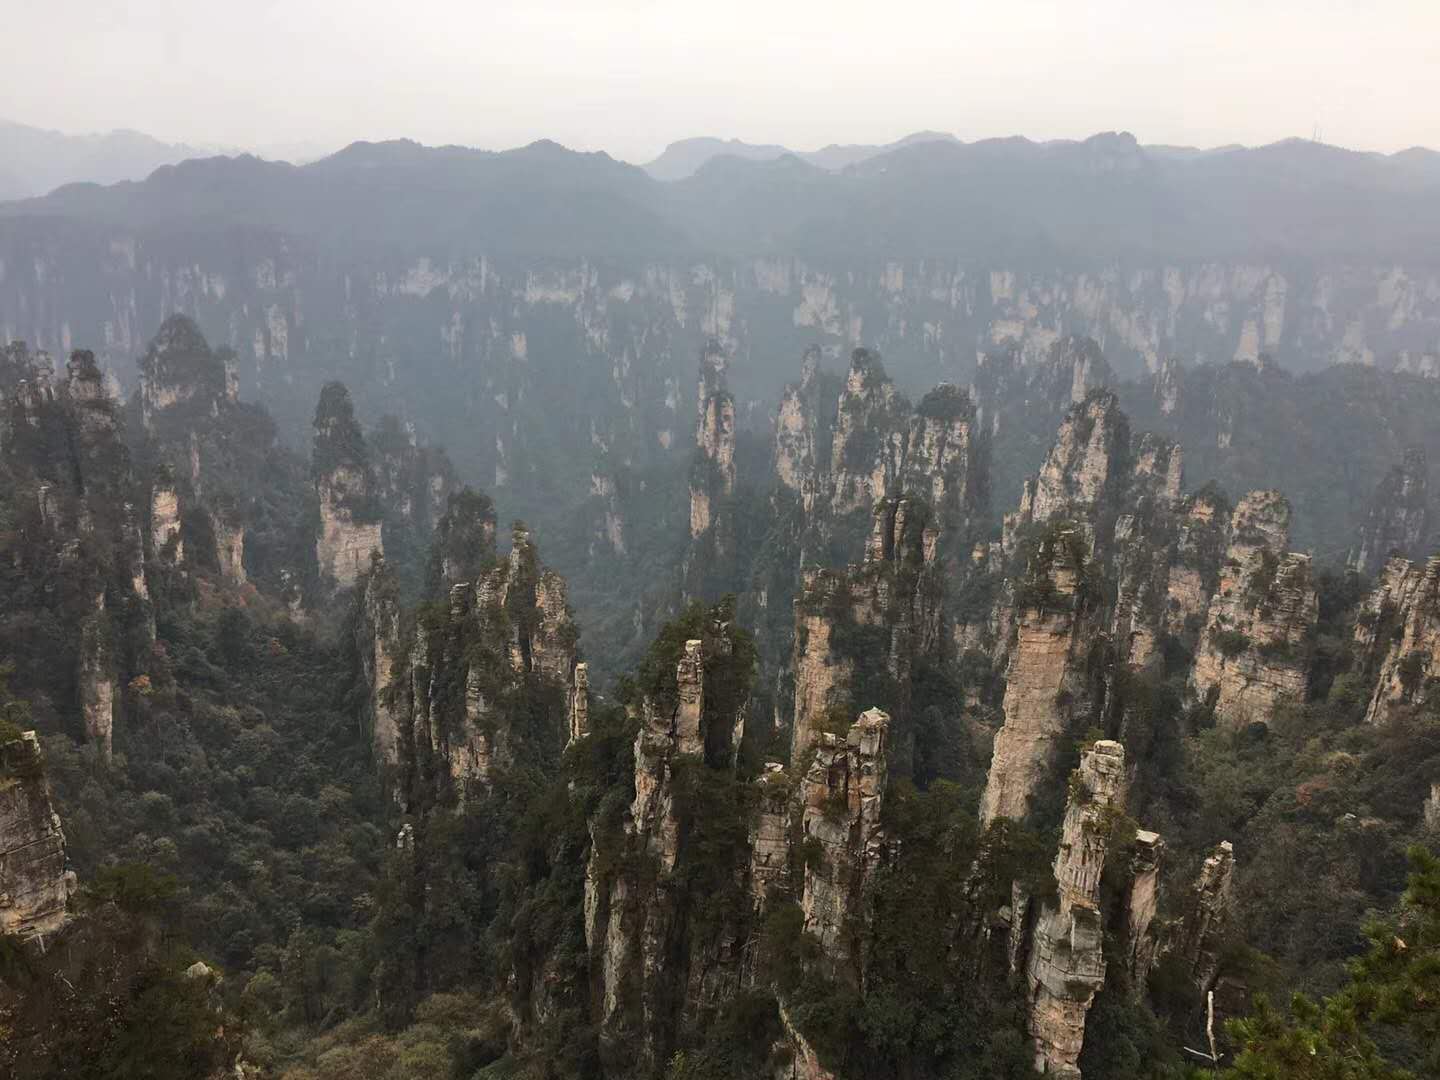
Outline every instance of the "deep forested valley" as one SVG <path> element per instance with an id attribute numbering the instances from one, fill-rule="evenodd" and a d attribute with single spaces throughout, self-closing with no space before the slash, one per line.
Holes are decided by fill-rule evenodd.
<path id="1" fill-rule="evenodd" d="M 557 1078 L 1144 1077 L 1389 1077 L 1440 1072 L 1440 564 L 1430 462 L 1440 460 L 1440 382 L 1417 373 L 1345 365 L 1294 375 L 1268 357 L 1117 375 L 1094 340 L 1063 334 L 1039 355 L 999 345 L 978 358 L 971 382 L 903 394 L 877 351 L 808 348 L 775 401 L 745 404 L 729 388 L 735 351 L 718 335 L 694 351 L 670 446 L 572 491 L 565 441 L 538 423 L 503 428 L 529 440 L 528 479 L 483 491 L 474 457 L 453 461 L 417 416 L 370 415 L 333 379 L 308 398 L 304 442 L 247 395 L 246 360 L 177 314 L 145 345 L 128 395 L 83 348 L 60 361 L 16 343 L 0 354 L 0 889 L 0 1062 L 15 1077 Z M 534 339 L 533 407 L 551 402 Z M 496 504 L 539 512 L 503 523 Z"/>

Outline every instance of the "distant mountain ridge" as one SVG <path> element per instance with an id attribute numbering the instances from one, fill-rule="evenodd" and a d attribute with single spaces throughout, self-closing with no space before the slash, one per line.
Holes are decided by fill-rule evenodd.
<path id="1" fill-rule="evenodd" d="M 738 139 L 723 139 L 711 137 L 694 137 L 673 142 L 655 159 L 641 166 L 655 179 L 663 181 L 681 180 L 693 175 L 716 157 L 731 156 L 750 161 L 771 161 L 787 156 L 792 156 L 823 169 L 834 171 L 909 145 L 926 142 L 958 142 L 954 134 L 932 131 L 919 131 L 887 144 L 830 144 L 815 151 L 798 151 L 776 144 L 751 144 Z"/>
<path id="2" fill-rule="evenodd" d="M 1018 137 L 971 142 L 913 136 L 890 148 L 830 147 L 810 157 L 850 164 L 838 171 L 796 155 L 752 159 L 730 152 L 710 157 L 690 176 L 669 183 L 603 152 L 578 153 L 547 140 L 500 152 L 454 146 L 430 147 L 408 140 L 356 144 L 302 167 L 245 156 L 195 159 L 161 167 L 143 181 L 69 185 L 41 198 L 0 205 L 0 217 L 59 216 L 136 228 L 158 225 L 262 226 L 305 235 L 342 237 L 345 244 L 425 250 L 439 244 L 527 254 L 595 257 L 696 252 L 866 256 L 1259 258 L 1328 256 L 1431 259 L 1440 239 L 1440 154 L 1422 148 L 1388 155 L 1355 152 L 1302 140 L 1206 152 L 1145 148 L 1128 132 L 1107 132 L 1079 141 L 1036 142 Z"/>
<path id="3" fill-rule="evenodd" d="M 72 135 L 0 119 L 0 187 L 0 200 L 18 199 L 42 195 L 62 185 L 82 181 L 105 184 L 142 179 L 158 167 L 201 155 L 202 150 L 183 144 L 166 142 L 134 130 L 117 130 L 102 134 Z"/>

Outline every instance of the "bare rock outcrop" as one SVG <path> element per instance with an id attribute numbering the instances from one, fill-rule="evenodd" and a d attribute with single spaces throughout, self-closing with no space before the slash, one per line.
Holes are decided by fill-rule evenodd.
<path id="1" fill-rule="evenodd" d="M 1075 722 L 1076 711 L 1088 708 L 1089 697 L 1085 688 L 1086 634 L 1085 599 L 1082 593 L 1085 554 L 1083 537 L 1076 528 L 1064 525 L 1054 528 L 1037 547 L 1017 597 L 1019 610 L 1016 642 L 1010 654 L 1003 705 L 1004 723 L 997 735 L 981 807 L 982 822 L 987 824 L 998 817 L 1023 818 L 1028 811 L 1031 798 L 1048 776 L 1060 740 Z"/>
<path id="2" fill-rule="evenodd" d="M 889 379 L 878 356 L 868 349 L 856 349 L 841 393 L 830 456 L 832 472 L 832 511 L 838 515 L 869 509 L 877 499 L 891 492 L 900 478 L 907 441 L 910 404 Z"/>
<path id="3" fill-rule="evenodd" d="M 802 832 L 806 842 L 815 844 L 816 856 L 807 857 L 801 905 L 806 927 L 818 940 L 828 964 L 839 967 L 854 951 L 844 932 L 849 918 L 862 912 L 871 877 L 881 857 L 884 843 L 879 819 L 888 776 L 886 756 L 891 717 L 876 708 L 863 712 L 843 737 L 827 732 L 819 734 L 810 766 L 801 780 Z"/>
<path id="4" fill-rule="evenodd" d="M 801 593 L 795 603 L 795 633 L 792 664 L 795 688 L 791 749 L 791 762 L 798 762 L 834 710 L 850 708 L 849 696 L 859 660 L 869 667 L 877 662 L 875 654 L 857 655 L 862 640 L 855 632 L 865 631 L 867 648 L 879 647 L 885 668 L 903 690 L 907 685 L 910 666 L 917 652 L 940 648 L 941 618 L 936 560 L 939 531 L 931 524 L 928 506 L 916 498 L 903 497 L 878 501 L 873 508 L 872 526 L 862 561 L 842 571 L 810 569 L 804 572 Z"/>
<path id="5" fill-rule="evenodd" d="M 528 530 L 516 523 L 509 555 L 502 561 L 495 558 L 490 517 L 482 513 L 465 528 L 459 524 L 439 536 L 431 565 L 443 574 L 460 566 L 476 572 L 476 580 L 449 583 L 444 604 L 418 620 L 412 640 L 403 640 L 395 575 L 377 554 L 357 593 L 356 643 L 369 688 L 373 747 L 377 763 L 395 768 L 396 796 L 407 809 L 428 805 L 448 791 L 461 798 L 471 784 L 488 785 L 495 770 L 512 764 L 524 753 L 558 754 L 588 712 L 588 698 L 574 680 L 588 678 L 583 665 L 576 665 L 577 632 L 568 606 L 564 579 L 542 566 Z M 456 533 L 469 535 L 481 550 L 468 556 L 457 551 Z M 517 711 L 513 706 L 523 689 L 530 708 Z M 456 498 L 462 505 L 480 505 L 462 494 Z"/>
<path id="6" fill-rule="evenodd" d="M 1080 765 L 1072 776 L 1059 851 L 1053 864 L 1058 895 L 1042 904 L 1034 927 L 1026 967 L 1029 1006 L 1027 1024 L 1033 1042 L 1037 1072 L 1079 1079 L 1078 1061 L 1084 1042 L 1086 1017 L 1095 996 L 1105 983 L 1106 963 L 1103 947 L 1103 920 L 1099 905 L 1101 876 L 1124 783 L 1125 763 L 1123 747 L 1117 742 L 1100 741 L 1082 753 Z"/>
<path id="7" fill-rule="evenodd" d="M 1206 859 L 1185 903 L 1184 913 L 1166 949 L 1182 960 L 1197 989 L 1203 993 L 1213 987 L 1219 971 L 1223 948 L 1233 915 L 1232 883 L 1234 867 L 1233 847 L 1228 841 L 1220 843 Z"/>
<path id="8" fill-rule="evenodd" d="M 1211 599 L 1190 682 L 1198 695 L 1212 701 L 1218 720 L 1233 726 L 1269 720 L 1282 702 L 1304 700 L 1307 638 L 1318 617 L 1318 596 L 1312 578 L 1310 556 L 1283 552 L 1288 541 L 1289 503 L 1276 491 L 1251 492 L 1237 507 L 1231 521 L 1230 541 L 1215 595 Z"/>
<path id="9" fill-rule="evenodd" d="M 1440 675 L 1440 555 L 1436 555 L 1422 567 L 1400 558 L 1389 562 L 1373 595 L 1367 602 L 1357 626 L 1357 638 L 1379 659 L 1376 685 L 1365 716 L 1368 723 L 1385 723 L 1400 709 L 1423 704 L 1435 694 L 1435 681 Z"/>
<path id="10" fill-rule="evenodd" d="M 75 887 L 75 875 L 66 869 L 65 840 L 58 815 L 54 811 L 38 738 L 33 731 L 0 746 L 0 933 L 27 938 L 48 936 L 59 930 L 66 920 L 67 902 Z"/>
<path id="11" fill-rule="evenodd" d="M 693 540 L 711 531 L 721 501 L 732 495 L 735 481 L 735 405 L 725 381 L 726 356 L 717 344 L 713 343 L 701 354 L 695 456 L 690 478 L 690 532 Z"/>
<path id="12" fill-rule="evenodd" d="M 822 377 L 819 370 L 820 350 L 813 345 L 803 353 L 800 383 L 787 385 L 782 395 L 777 418 L 775 440 L 775 466 L 777 479 L 785 487 L 797 492 L 809 490 L 813 496 L 818 477 L 829 479 L 834 400 L 823 401 Z M 804 507 L 808 513 L 814 506 L 813 499 Z"/>
<path id="13" fill-rule="evenodd" d="M 1123 939 L 1125 964 L 1131 988 L 1142 988 L 1155 960 L 1158 942 L 1153 930 L 1160 899 L 1160 877 L 1165 845 L 1157 832 L 1140 829 L 1136 833 L 1134 850 L 1129 870 L 1130 875 L 1123 902 Z"/>
<path id="14" fill-rule="evenodd" d="M 316 555 L 322 577 L 333 580 L 338 587 L 349 588 L 369 566 L 372 553 L 384 554 L 381 518 L 367 446 L 355 417 L 349 394 L 343 384 L 332 382 L 323 387 L 315 415 L 312 463 L 320 514 L 320 532 L 316 540 Z"/>

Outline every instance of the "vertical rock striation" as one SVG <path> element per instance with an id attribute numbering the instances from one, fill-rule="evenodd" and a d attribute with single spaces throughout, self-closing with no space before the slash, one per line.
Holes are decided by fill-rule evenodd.
<path id="1" fill-rule="evenodd" d="M 1357 637 L 1379 661 L 1376 685 L 1366 713 L 1367 723 L 1385 723 L 1401 709 L 1421 705 L 1435 694 L 1435 681 L 1440 675 L 1440 554 L 1421 567 L 1401 558 L 1389 562 L 1357 625 Z"/>
<path id="2" fill-rule="evenodd" d="M 19 738 L 0 745 L 0 933 L 24 938 L 48 936 L 59 930 L 66 920 L 66 904 L 75 887 L 74 874 L 66 870 L 65 839 L 58 815 L 54 812 L 39 743 L 35 732 L 26 732 Z"/>
<path id="3" fill-rule="evenodd" d="M 371 553 L 383 554 L 382 524 L 367 447 L 355 417 L 349 393 L 341 383 L 331 382 L 323 388 L 315 415 L 312 464 L 320 514 L 320 532 L 316 540 L 316 555 L 322 577 L 333 580 L 338 587 L 349 588 L 369 565 Z"/>
<path id="4" fill-rule="evenodd" d="M 1119 743 L 1100 741 L 1082 753 L 1081 762 L 1072 777 L 1059 851 L 1053 864 L 1058 895 L 1041 906 L 1033 932 L 1026 969 L 1029 992 L 1028 1029 L 1034 1045 L 1036 1070 L 1049 1075 L 1079 1078 L 1078 1062 L 1084 1040 L 1086 1016 L 1097 992 L 1105 985 L 1106 965 L 1103 947 L 1103 921 L 1099 906 L 1101 876 L 1109 844 L 1114 810 L 1118 810 L 1125 773 L 1124 750 Z"/>
<path id="5" fill-rule="evenodd" d="M 886 756 L 891 717 L 877 709 L 869 709 L 856 720 L 844 737 L 822 732 L 815 745 L 815 753 L 801 782 L 802 833 L 806 841 L 815 843 L 817 855 L 806 859 L 801 905 L 807 930 L 817 937 L 827 964 L 838 969 L 856 952 L 846 933 L 850 918 L 861 915 L 873 872 L 881 857 L 884 841 L 879 819 L 888 776 Z"/>
<path id="6" fill-rule="evenodd" d="M 1075 721 L 1076 712 L 1088 709 L 1090 700 L 1085 684 L 1088 647 L 1086 609 L 1082 586 L 1084 570 L 1084 539 L 1077 528 L 1064 525 L 1052 529 L 1038 544 L 1017 597 L 1017 638 L 1010 655 L 1003 705 L 1004 723 L 997 735 L 981 807 L 982 822 L 987 824 L 998 817 L 1024 819 L 1033 795 L 1048 776 L 1059 742 Z"/>
<path id="7" fill-rule="evenodd" d="M 1232 516 L 1229 543 L 1216 594 L 1211 598 L 1191 677 L 1192 686 L 1199 695 L 1213 701 L 1217 719 L 1232 726 L 1268 721 L 1284 701 L 1304 701 L 1308 636 L 1318 617 L 1318 596 L 1312 579 L 1310 556 L 1283 552 L 1288 540 L 1290 505 L 1278 491 L 1259 491 L 1243 498 Z"/>
<path id="8" fill-rule="evenodd" d="M 1213 987 L 1220 968 L 1221 954 L 1233 914 L 1232 882 L 1234 866 L 1233 846 L 1227 841 L 1220 843 L 1206 859 L 1186 901 L 1184 914 L 1167 949 L 1182 960 L 1197 989 L 1203 994 Z"/>

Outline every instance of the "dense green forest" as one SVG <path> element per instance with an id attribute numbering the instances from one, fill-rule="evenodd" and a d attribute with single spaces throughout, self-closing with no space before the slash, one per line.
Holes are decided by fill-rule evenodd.
<path id="1" fill-rule="evenodd" d="M 835 414 L 805 419 L 843 450 L 795 489 L 773 479 L 777 449 L 754 431 L 723 429 L 681 463 L 627 472 L 627 559 L 565 580 L 548 566 L 585 563 L 584 534 L 515 524 L 498 547 L 491 499 L 459 484 L 447 458 L 392 418 L 367 431 L 341 383 L 319 394 L 309 458 L 285 447 L 265 410 L 238 399 L 231 355 L 176 318 L 149 347 L 138 392 L 123 406 L 104 391 L 93 357 L 77 352 L 61 374 L 19 346 L 0 356 L 0 746 L 34 728 L 41 749 L 0 760 L 0 799 L 49 799 L 76 884 L 54 930 L 0 936 L 0 1063 L 14 1077 L 553 1078 L 1021 1078 L 1064 1041 L 1035 1006 L 1048 993 L 1083 1038 L 1074 1067 L 1087 1078 L 1423 1077 L 1440 1071 L 1440 701 L 1429 571 L 1376 582 L 1331 558 L 1290 556 L 1264 501 L 1239 497 L 1274 473 L 1248 471 L 1243 416 L 1229 457 L 1204 451 L 1181 496 L 1156 481 L 1142 425 L 1199 442 L 1203 410 L 1148 415 L 1124 393 L 1003 401 L 1018 426 L 982 440 L 972 399 L 950 388 L 909 407 L 874 357 L 857 355 L 850 390 L 827 380 Z M 1345 407 L 1375 376 L 1326 373 L 1307 383 L 1287 432 L 1400 415 L 1385 443 L 1435 437 L 1401 381 L 1366 415 Z M 986 817 L 986 792 L 1004 766 L 1000 737 L 1038 714 L 1055 728 L 1024 814 Z M 1318 496 L 1325 459 L 1290 464 L 1297 542 L 1352 495 Z M 1066 977 L 1046 983 L 1045 927 L 1074 907 L 1094 946 L 1065 945 Z M 1184 394 L 1219 394 L 1210 384 L 1296 382 L 1248 366 L 1188 376 Z M 1237 664 L 1251 685 L 1285 687 L 1273 709 L 1230 702 Z M 1025 511 L 991 482 L 1031 452 Z M 638 600 L 655 629 L 642 651 L 617 646 Z M 1200 888 L 1224 841 L 1234 852 L 1234 887 Z M 1334 488 L 1369 501 L 1379 450 Z M 1125 772 L 1114 790 L 1095 785 L 1097 761 L 1122 752 Z M 1026 678 L 1055 676 L 1028 708 L 1015 704 Z M 1193 578 L 1200 608 L 1166 614 Z M 582 604 L 609 616 L 594 628 L 571 617 Z M 700 398 L 733 405 L 713 379 Z"/>

